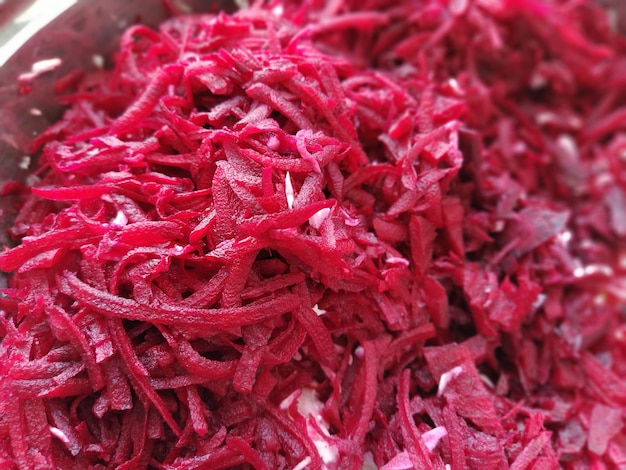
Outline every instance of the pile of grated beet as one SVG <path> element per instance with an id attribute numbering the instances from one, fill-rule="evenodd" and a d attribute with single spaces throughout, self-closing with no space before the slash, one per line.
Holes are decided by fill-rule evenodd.
<path id="1" fill-rule="evenodd" d="M 174 17 L 155 30 L 135 25 L 123 35 L 113 71 L 58 87 L 67 110 L 61 120 L 36 139 L 32 152 L 40 152 L 38 177 L 11 231 L 17 245 L 0 253 L 0 268 L 11 276 L 0 302 L 0 468 L 309 469 L 626 469 L 626 166 L 626 40 L 615 32 L 607 11 L 586 0 L 311 0 L 257 3 L 232 15 Z"/>

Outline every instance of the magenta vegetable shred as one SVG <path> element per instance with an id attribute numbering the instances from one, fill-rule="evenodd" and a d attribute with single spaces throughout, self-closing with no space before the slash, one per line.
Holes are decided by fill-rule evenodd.
<path id="1" fill-rule="evenodd" d="M 137 24 L 124 33 L 111 70 L 94 75 L 75 74 L 56 88 L 66 109 L 61 119 L 34 140 L 32 153 L 39 156 L 39 170 L 10 232 L 16 244 L 0 253 L 0 267 L 10 278 L 0 300 L 0 468 L 121 469 L 494 469 L 626 469 L 626 98 L 626 41 L 617 30 L 616 13 L 586 0 L 311 0 L 258 2 L 232 14 L 174 16 L 156 29 Z"/>

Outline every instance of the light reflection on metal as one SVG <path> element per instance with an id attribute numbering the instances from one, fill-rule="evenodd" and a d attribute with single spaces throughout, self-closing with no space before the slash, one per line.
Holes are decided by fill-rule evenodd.
<path id="1" fill-rule="evenodd" d="M 6 63 L 25 43 L 39 31 L 62 13 L 75 4 L 78 0 L 57 0 L 53 2 L 49 0 L 37 0 L 33 5 L 15 19 L 13 23 L 18 24 L 23 23 L 23 26 L 18 30 L 16 34 L 0 47 L 0 67 Z"/>

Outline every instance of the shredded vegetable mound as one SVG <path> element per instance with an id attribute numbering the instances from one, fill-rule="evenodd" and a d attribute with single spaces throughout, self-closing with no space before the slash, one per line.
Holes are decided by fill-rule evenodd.
<path id="1" fill-rule="evenodd" d="M 0 304 L 0 468 L 311 469 L 542 469 L 620 468 L 626 464 L 626 327 L 623 308 L 626 298 L 626 51 L 606 12 L 592 2 L 551 0 L 347 1 L 261 2 L 230 15 L 176 16 L 155 30 L 135 25 L 123 35 L 113 70 L 59 84 L 65 115 L 32 143 L 41 167 L 10 233 L 17 243 L 0 254 L 0 268 L 10 276 Z"/>

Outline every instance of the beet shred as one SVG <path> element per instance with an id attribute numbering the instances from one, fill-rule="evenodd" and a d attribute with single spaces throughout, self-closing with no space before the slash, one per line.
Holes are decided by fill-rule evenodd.
<path id="1" fill-rule="evenodd" d="M 32 142 L 41 163 L 11 233 L 17 244 L 0 254 L 0 268 L 11 275 L 0 304 L 0 467 L 5 468 L 60 468 L 455 469 L 625 468 L 626 464 L 626 327 L 623 307 L 626 295 L 626 42 L 614 29 L 610 12 L 589 1 L 539 0 L 350 0 L 309 2 L 258 2 L 233 14 L 175 16 L 155 30 L 137 24 L 123 34 L 114 69 L 93 77 L 78 75 L 58 98 L 68 107 L 61 119 Z"/>

